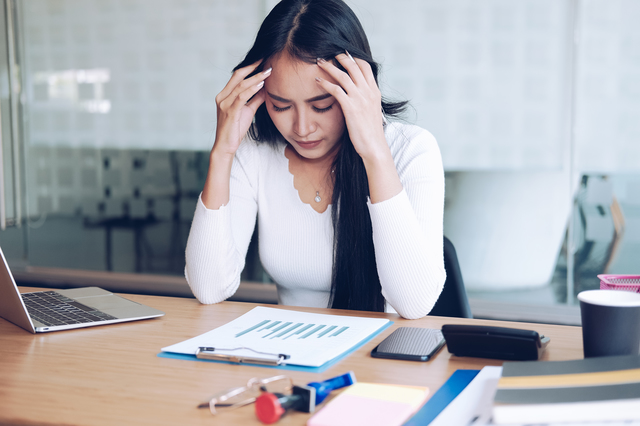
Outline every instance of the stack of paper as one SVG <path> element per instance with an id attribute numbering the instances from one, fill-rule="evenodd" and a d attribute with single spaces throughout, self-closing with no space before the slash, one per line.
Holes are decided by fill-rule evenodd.
<path id="1" fill-rule="evenodd" d="M 640 356 L 616 356 L 567 361 L 513 362 L 505 362 L 494 400 L 493 415 L 493 422 L 497 424 L 565 422 L 586 422 L 640 420 Z"/>
<path id="2" fill-rule="evenodd" d="M 547 426 L 640 426 L 640 420 L 619 420 L 623 418 L 637 418 L 640 410 L 632 393 L 626 394 L 622 410 L 617 410 L 612 404 L 616 401 L 596 401 L 594 407 L 589 406 L 592 402 L 582 400 L 575 387 L 591 387 L 594 379 L 603 380 L 600 385 L 599 400 L 613 397 L 618 391 L 616 382 L 632 382 L 638 373 L 638 360 L 631 357 L 625 361 L 629 363 L 623 367 L 618 359 L 602 358 L 595 360 L 587 360 L 552 362 L 548 361 L 528 362 L 504 362 L 506 373 L 502 373 L 503 367 L 485 366 L 479 373 L 475 370 L 457 370 L 449 379 L 404 426 L 448 426 L 452 425 L 489 426 L 506 423 L 512 426 L 537 424 Z M 555 386 L 540 391 L 549 393 L 546 404 L 538 404 L 521 394 L 518 403 L 493 403 L 504 397 L 496 394 L 498 383 L 502 380 L 501 391 L 525 390 L 534 388 L 531 380 L 556 380 Z M 575 379 L 580 376 L 581 385 L 562 386 L 561 381 L 571 378 Z M 558 390 L 562 393 L 575 394 L 573 402 L 568 402 L 553 393 Z M 523 379 L 530 384 L 521 388 L 510 387 L 508 382 Z M 504 408 L 508 409 L 509 418 L 504 417 Z M 619 377 L 612 381 L 612 372 Z M 607 366 L 610 359 L 614 365 Z M 499 411 L 497 418 L 492 416 Z"/>

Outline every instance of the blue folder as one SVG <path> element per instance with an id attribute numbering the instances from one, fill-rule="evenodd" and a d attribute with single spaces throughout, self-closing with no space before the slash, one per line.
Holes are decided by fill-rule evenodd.
<path id="1" fill-rule="evenodd" d="M 458 369 L 450 377 L 426 403 L 422 407 L 417 413 L 406 422 L 402 426 L 422 426 L 430 424 L 451 401 L 453 401 L 472 380 L 476 377 L 480 370 L 466 370 Z"/>
<path id="2" fill-rule="evenodd" d="M 243 361 L 242 365 L 280 369 L 287 370 L 321 373 L 323 372 L 355 351 L 393 324 L 393 321 L 389 321 L 384 325 L 370 335 L 359 342 L 347 351 L 328 361 L 324 364 L 318 367 L 311 367 L 296 365 L 280 364 L 282 365 L 269 365 L 245 363 Z M 204 359 L 198 358 L 194 355 L 190 355 L 168 352 L 159 352 L 157 357 L 195 361 L 212 362 L 239 365 L 236 363 L 217 360 Z"/>

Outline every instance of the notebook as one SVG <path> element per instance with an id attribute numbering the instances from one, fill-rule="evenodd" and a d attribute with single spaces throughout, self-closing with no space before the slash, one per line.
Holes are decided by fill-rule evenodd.
<path id="1" fill-rule="evenodd" d="M 134 302 L 97 287 L 89 287 L 65 290 L 47 291 L 20 294 L 1 248 L 0 255 L 2 259 L 0 263 L 0 316 L 32 333 L 46 332 L 71 329 L 158 317 L 164 315 L 162 311 Z"/>

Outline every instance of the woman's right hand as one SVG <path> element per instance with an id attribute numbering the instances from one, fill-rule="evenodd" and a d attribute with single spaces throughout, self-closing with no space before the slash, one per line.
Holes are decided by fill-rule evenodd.
<path id="1" fill-rule="evenodd" d="M 216 210 L 229 202 L 230 193 L 230 175 L 234 156 L 242 140 L 249 129 L 257 109 L 265 100 L 265 95 L 263 90 L 264 80 L 271 74 L 271 68 L 248 78 L 246 78 L 261 62 L 257 62 L 251 65 L 236 70 L 223 90 L 216 96 L 217 112 L 217 124 L 215 141 L 210 156 L 209 170 L 201 196 L 202 201 L 208 209 Z"/>
<path id="2" fill-rule="evenodd" d="M 257 109 L 265 100 L 265 95 L 262 89 L 265 80 L 271 73 L 271 68 L 249 78 L 245 78 L 262 62 L 258 62 L 236 70 L 225 87 L 215 98 L 217 106 L 217 123 L 215 143 L 212 152 L 219 155 L 233 157 L 250 126 Z"/>

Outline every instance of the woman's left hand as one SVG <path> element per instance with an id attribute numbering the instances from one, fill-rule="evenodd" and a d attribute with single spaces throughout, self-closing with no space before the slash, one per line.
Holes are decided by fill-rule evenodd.
<path id="1" fill-rule="evenodd" d="M 323 78 L 317 78 L 318 84 L 338 101 L 343 112 L 350 138 L 356 150 L 365 162 L 389 155 L 389 149 L 385 139 L 381 106 L 381 93 L 376 83 L 370 64 L 362 59 L 354 59 L 348 54 L 339 54 L 335 59 L 347 70 L 348 74 L 339 69 L 332 63 L 319 58 L 317 63 L 320 68 L 335 80 L 337 84 L 332 83 Z"/>
<path id="2" fill-rule="evenodd" d="M 318 59 L 318 66 L 336 81 L 337 85 L 322 78 L 316 78 L 320 86 L 334 97 L 340 105 L 344 115 L 349 135 L 355 149 L 362 159 L 368 176 L 370 202 L 375 203 L 388 200 L 402 191 L 402 187 L 384 132 L 381 105 L 381 94 L 374 77 L 369 63 L 359 59 L 354 60 L 349 54 L 341 54 L 335 57 L 339 63 L 347 70 L 348 74 L 342 71 L 332 63 Z"/>

